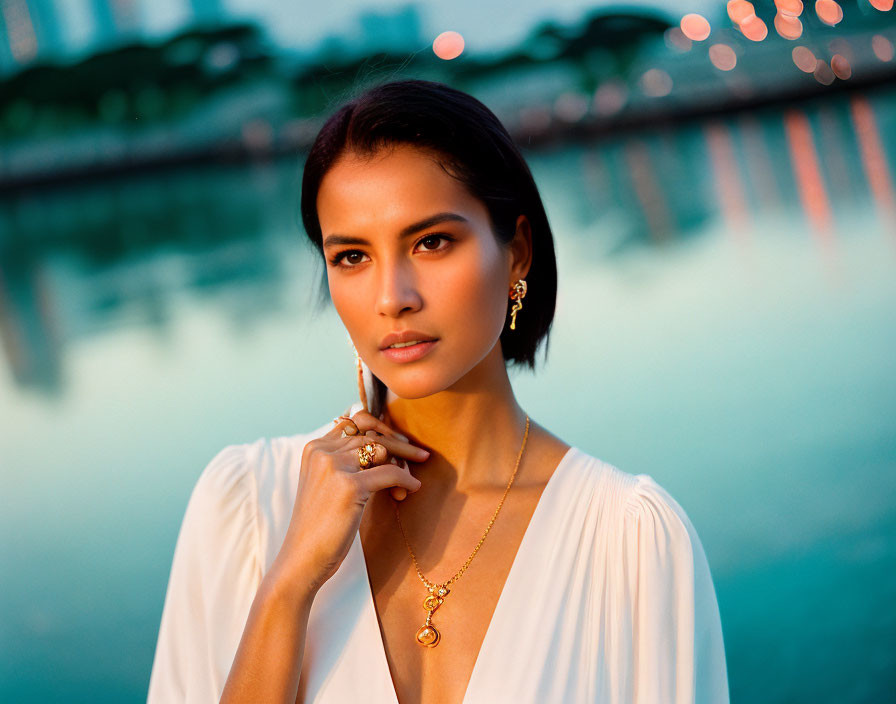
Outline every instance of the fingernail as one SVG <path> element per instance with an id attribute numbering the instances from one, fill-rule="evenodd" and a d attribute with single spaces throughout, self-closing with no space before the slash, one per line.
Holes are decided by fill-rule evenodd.
<path id="1" fill-rule="evenodd" d="M 423 456 L 428 457 L 432 454 L 428 451 L 422 448 L 417 448 L 420 454 L 421 452 Z"/>

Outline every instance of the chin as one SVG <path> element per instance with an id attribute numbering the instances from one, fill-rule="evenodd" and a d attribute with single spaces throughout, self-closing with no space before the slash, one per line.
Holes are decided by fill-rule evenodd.
<path id="1" fill-rule="evenodd" d="M 441 392 L 450 386 L 453 381 L 441 373 L 435 373 L 435 369 L 409 369 L 393 368 L 380 375 L 374 369 L 373 373 L 384 383 L 391 393 L 402 399 L 420 399 Z"/>
<path id="2" fill-rule="evenodd" d="M 429 396 L 444 390 L 446 386 L 439 384 L 418 382 L 407 380 L 393 380 L 391 384 L 385 379 L 381 378 L 391 393 L 402 399 L 417 399 Z"/>

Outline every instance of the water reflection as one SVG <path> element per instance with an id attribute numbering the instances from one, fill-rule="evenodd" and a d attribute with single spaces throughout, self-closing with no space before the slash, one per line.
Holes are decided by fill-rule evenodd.
<path id="1" fill-rule="evenodd" d="M 64 346 L 70 341 L 125 321 L 164 332 L 175 297 L 185 290 L 208 291 L 239 285 L 253 297 L 263 296 L 276 307 L 285 274 L 272 242 L 289 243 L 299 239 L 296 214 L 299 164 L 291 160 L 250 168 L 209 168 L 33 193 L 0 202 L 0 285 L 2 289 L 2 336 L 5 359 L 16 385 L 59 394 L 63 378 Z M 710 220 L 720 217 L 733 237 L 741 237 L 757 213 L 799 205 L 822 246 L 832 245 L 835 209 L 867 201 L 885 219 L 893 219 L 892 142 L 886 143 L 877 124 L 893 122 L 893 96 L 853 96 L 811 107 L 794 107 L 757 118 L 749 114 L 586 146 L 568 178 L 569 200 L 589 208 L 583 219 L 594 223 L 611 216 L 618 223 L 608 241 L 598 243 L 609 257 L 631 246 L 648 246 L 693 236 Z M 230 316 L 246 316 L 237 301 L 230 301 Z"/>
<path id="2" fill-rule="evenodd" d="M 285 276 L 275 245 L 278 236 L 296 239 L 296 225 L 289 207 L 295 200 L 295 163 L 260 168 L 210 168 L 47 191 L 0 202 L 0 231 L 5 232 L 0 249 L 0 280 L 2 284 L 3 337 L 6 361 L 17 384 L 57 392 L 64 374 L 59 370 L 61 346 L 109 327 L 140 325 L 164 333 L 175 297 L 185 290 L 195 290 L 200 294 L 240 284 L 276 307 L 278 282 Z M 230 302 L 230 314 L 236 318 L 249 314 L 238 298 Z"/>
<path id="3" fill-rule="evenodd" d="M 16 385 L 57 393 L 64 377 L 61 350 L 67 342 L 125 322 L 164 331 L 174 297 L 186 290 L 208 291 L 238 284 L 276 303 L 286 275 L 276 249 L 300 240 L 296 212 L 300 163 L 287 160 L 253 167 L 213 167 L 34 192 L 0 201 L 0 314 L 4 356 Z M 837 209 L 867 202 L 886 223 L 894 220 L 893 156 L 896 143 L 885 140 L 879 125 L 894 122 L 894 100 L 892 94 L 854 95 L 816 105 L 769 111 L 759 119 L 751 113 L 585 145 L 568 175 L 569 197 L 589 225 L 612 216 L 617 224 L 608 240 L 596 243 L 608 256 L 632 246 L 656 245 L 693 236 L 715 218 L 721 218 L 732 237 L 741 237 L 757 213 L 787 209 L 797 202 L 821 246 L 831 246 Z M 236 300 L 231 302 L 230 316 L 247 315 Z"/>

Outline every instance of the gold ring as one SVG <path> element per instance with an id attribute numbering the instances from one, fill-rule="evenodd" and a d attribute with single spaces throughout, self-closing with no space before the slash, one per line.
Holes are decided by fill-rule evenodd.
<path id="1" fill-rule="evenodd" d="M 363 446 L 359 447 L 357 451 L 358 453 L 360 469 L 364 470 L 372 466 L 375 458 L 376 446 L 374 443 L 368 443 Z"/>

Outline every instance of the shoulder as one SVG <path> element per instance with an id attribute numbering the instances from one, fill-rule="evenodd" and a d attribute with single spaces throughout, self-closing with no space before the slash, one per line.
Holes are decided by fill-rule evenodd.
<path id="1" fill-rule="evenodd" d="M 647 473 L 634 474 L 626 472 L 613 465 L 583 453 L 585 471 L 579 473 L 592 477 L 595 490 L 588 505 L 590 515 L 597 515 L 595 540 L 606 552 L 606 559 L 612 564 L 621 568 L 619 576 L 624 578 L 628 591 L 650 597 L 651 603 L 664 603 L 685 593 L 701 606 L 715 604 L 710 568 L 701 540 L 687 512 L 668 490 Z"/>
<path id="2" fill-rule="evenodd" d="M 635 653 L 629 673 L 641 700 L 653 702 L 728 702 L 727 674 L 720 616 L 711 572 L 700 540 L 688 515 L 672 494 L 649 474 L 633 474 L 591 457 L 592 473 L 600 477 L 599 508 L 590 505 L 592 513 L 606 516 L 593 542 L 603 551 L 603 569 L 595 583 L 600 597 L 608 600 L 618 629 L 613 638 Z"/>
<path id="3" fill-rule="evenodd" d="M 690 523 L 685 511 L 672 495 L 650 475 L 645 473 L 634 474 L 627 472 L 612 464 L 575 448 L 579 459 L 586 465 L 599 481 L 599 486 L 604 492 L 613 494 L 619 509 L 627 518 L 641 519 L 647 518 L 686 525 Z"/>
<path id="4" fill-rule="evenodd" d="M 686 512 L 670 492 L 647 473 L 629 473 L 610 463 L 574 447 L 569 456 L 576 471 L 570 473 L 584 485 L 580 489 L 590 488 L 588 494 L 592 505 L 596 504 L 604 518 L 601 522 L 602 529 L 611 525 L 623 533 L 622 537 L 627 543 L 638 542 L 631 539 L 638 537 L 643 545 L 651 538 L 656 546 L 661 542 L 675 543 L 683 547 L 698 539 L 694 528 Z"/>
<path id="5" fill-rule="evenodd" d="M 191 493 L 190 504 L 193 509 L 229 508 L 244 502 L 251 492 L 251 479 L 248 458 L 251 448 L 257 443 L 230 444 L 218 451 L 208 462 L 199 475 Z"/>
<path id="6" fill-rule="evenodd" d="M 628 474 L 614 467 L 610 471 L 622 498 L 614 525 L 618 531 L 609 552 L 614 572 L 619 578 L 616 594 L 621 618 L 637 651 L 634 676 L 646 701 L 728 702 L 727 674 L 720 615 L 711 570 L 700 539 L 686 511 L 669 491 L 648 474 Z"/>
<path id="7" fill-rule="evenodd" d="M 629 517 L 645 519 L 649 518 L 666 522 L 680 523 L 686 527 L 690 525 L 690 521 L 685 511 L 679 503 L 664 486 L 657 482 L 652 475 L 643 474 L 629 475 L 632 477 L 626 503 L 626 511 Z"/>
<path id="8" fill-rule="evenodd" d="M 700 538 L 687 512 L 668 490 L 648 474 L 628 474 L 613 467 L 613 473 L 622 487 L 614 524 L 619 532 L 615 552 L 624 568 L 629 586 L 635 590 L 649 589 L 654 598 L 658 593 L 669 595 L 687 593 L 706 604 L 715 603 L 709 564 Z"/>
<path id="9" fill-rule="evenodd" d="M 214 546 L 221 546 L 226 540 L 234 540 L 241 535 L 244 548 L 248 550 L 253 547 L 257 533 L 257 512 L 256 489 L 250 458 L 262 442 L 234 444 L 223 447 L 210 459 L 200 473 L 191 491 L 180 533 L 180 542 L 203 547 L 202 553 Z"/>
<path id="10" fill-rule="evenodd" d="M 646 475 L 635 475 L 622 470 L 613 464 L 587 452 L 576 446 L 571 446 L 563 461 L 569 464 L 566 473 L 573 485 L 575 496 L 596 506 L 603 517 L 620 519 L 631 510 L 631 505 L 637 495 L 637 486 L 650 478 Z"/>

